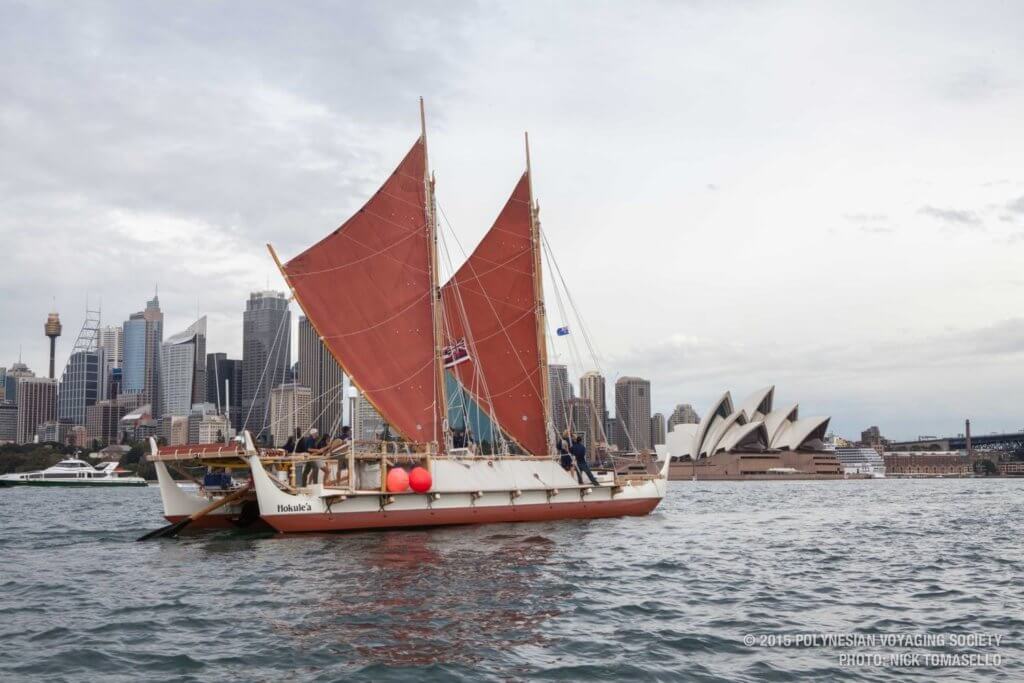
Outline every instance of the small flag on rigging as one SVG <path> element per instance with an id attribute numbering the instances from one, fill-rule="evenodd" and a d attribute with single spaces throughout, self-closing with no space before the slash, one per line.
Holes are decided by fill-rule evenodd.
<path id="1" fill-rule="evenodd" d="M 444 364 L 446 368 L 451 368 L 463 362 L 471 360 L 469 354 L 465 338 L 463 338 L 444 348 L 443 353 Z"/>
<path id="2" fill-rule="evenodd" d="M 558 327 L 556 331 L 557 336 L 566 336 L 570 334 L 569 326 Z"/>

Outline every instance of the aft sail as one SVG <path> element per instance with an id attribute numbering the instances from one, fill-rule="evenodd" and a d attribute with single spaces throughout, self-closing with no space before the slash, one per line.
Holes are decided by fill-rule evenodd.
<path id="1" fill-rule="evenodd" d="M 303 310 L 336 360 L 393 429 L 411 441 L 443 443 L 444 389 L 440 384 L 434 312 L 436 284 L 431 188 L 428 172 L 425 135 L 417 141 L 393 173 L 361 209 L 327 237 L 284 264 L 282 270 Z"/>
<path id="2" fill-rule="evenodd" d="M 531 454 L 549 454 L 546 403 L 547 379 L 544 343 L 537 236 L 532 205 L 528 170 L 521 178 L 494 224 L 469 258 L 442 289 L 447 366 L 462 386 L 497 423 L 503 432 Z"/>

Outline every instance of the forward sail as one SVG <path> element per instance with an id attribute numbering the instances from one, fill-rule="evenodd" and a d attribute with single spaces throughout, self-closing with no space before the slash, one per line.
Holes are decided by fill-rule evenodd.
<path id="1" fill-rule="evenodd" d="M 393 429 L 412 442 L 443 442 L 444 388 L 439 386 L 433 296 L 436 291 L 434 263 L 434 232 L 431 219 L 432 188 L 427 171 L 425 135 L 416 142 L 394 172 L 359 211 L 327 237 L 284 264 L 281 268 L 303 310 L 336 360 Z"/>
<path id="2" fill-rule="evenodd" d="M 542 334 L 537 331 L 542 328 L 538 246 L 532 206 L 529 172 L 523 174 L 492 227 L 469 258 L 442 289 L 447 366 L 480 407 L 496 421 L 503 432 L 530 454 L 549 454 L 546 400 L 547 377 Z"/>

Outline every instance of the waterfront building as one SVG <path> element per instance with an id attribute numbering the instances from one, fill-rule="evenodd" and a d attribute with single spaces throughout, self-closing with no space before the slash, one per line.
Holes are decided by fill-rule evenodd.
<path id="1" fill-rule="evenodd" d="M 620 419 L 626 432 L 628 450 L 632 452 L 639 452 L 652 449 L 650 438 L 651 405 L 650 400 L 650 382 L 643 378 L 626 376 L 618 379 L 615 386 L 616 410 L 616 417 Z"/>
<path id="2" fill-rule="evenodd" d="M 667 421 L 667 431 L 672 432 L 676 425 L 683 424 L 698 424 L 701 419 L 691 404 L 677 404 Z"/>
<path id="3" fill-rule="evenodd" d="M 974 472 L 974 463 L 986 457 L 982 455 L 969 455 L 966 450 L 947 450 L 943 451 L 885 451 L 882 456 L 888 477 L 963 477 L 972 476 Z"/>
<path id="4" fill-rule="evenodd" d="M 57 413 L 57 381 L 51 378 L 41 377 L 20 377 L 18 381 L 17 394 L 17 435 L 16 442 L 21 443 L 29 443 L 34 440 L 37 426 L 45 422 L 55 420 Z"/>
<path id="5" fill-rule="evenodd" d="M 16 443 L 17 439 L 17 405 L 10 401 L 0 401 L 0 445 L 8 443 Z"/>
<path id="6" fill-rule="evenodd" d="M 665 416 L 661 413 L 655 413 L 651 419 L 651 429 L 650 442 L 652 447 L 661 444 L 665 444 L 666 438 L 666 423 Z"/>
<path id="7" fill-rule="evenodd" d="M 118 405 L 115 400 L 105 399 L 97 402 L 86 409 L 86 419 L 85 423 L 86 431 L 90 440 L 95 440 L 103 444 L 115 443 L 120 439 L 119 428 L 120 421 L 126 412 L 124 408 Z"/>
<path id="8" fill-rule="evenodd" d="M 835 452 L 845 475 L 865 475 L 872 478 L 883 478 L 886 474 L 885 462 L 875 448 L 865 447 L 836 447 Z"/>
<path id="9" fill-rule="evenodd" d="M 293 383 L 280 385 L 271 390 L 270 397 L 270 421 L 268 442 L 274 445 L 280 446 L 284 445 L 290 436 L 306 434 L 312 426 L 312 396 L 310 388 Z"/>
<path id="10" fill-rule="evenodd" d="M 218 412 L 228 417 L 232 429 L 237 431 L 240 427 L 242 399 L 242 361 L 238 359 L 229 359 L 225 353 L 218 352 L 207 354 L 207 364 L 206 373 L 207 379 L 206 402 L 211 403 L 218 407 Z"/>
<path id="11" fill-rule="evenodd" d="M 205 402 L 207 390 L 206 381 L 206 344 L 207 318 L 203 316 L 183 331 L 168 338 L 161 346 L 161 385 L 162 397 L 161 408 L 164 415 L 188 416 L 193 404 Z"/>
<path id="12" fill-rule="evenodd" d="M 120 440 L 126 442 L 137 441 L 143 441 L 151 436 L 160 436 L 160 423 L 152 416 L 150 404 L 142 404 L 133 408 L 121 418 L 119 426 Z M 140 396 L 136 394 L 130 396 Z"/>
<path id="13" fill-rule="evenodd" d="M 572 386 L 568 378 L 567 366 L 562 364 L 550 364 L 548 370 L 549 394 L 552 421 L 556 434 L 561 435 L 568 426 L 569 420 L 568 409 L 568 402 L 573 396 Z"/>
<path id="14" fill-rule="evenodd" d="M 4 367 L 0 367 L 0 401 L 4 401 L 7 400 L 6 393 L 6 375 L 7 369 Z"/>
<path id="15" fill-rule="evenodd" d="M 39 443 L 52 443 L 69 444 L 73 437 L 75 425 L 65 420 L 48 420 L 37 426 L 35 434 L 35 440 Z"/>
<path id="16" fill-rule="evenodd" d="M 160 437 L 164 439 L 165 443 L 170 446 L 187 444 L 189 436 L 189 421 L 187 416 L 166 414 L 157 420 Z"/>
<path id="17" fill-rule="evenodd" d="M 154 405 L 154 412 L 159 415 L 161 395 L 160 388 L 160 354 L 163 337 L 163 314 L 160 309 L 158 298 L 155 294 L 153 299 L 148 301 L 145 310 L 131 314 L 123 326 L 122 391 L 130 393 L 140 393 L 144 395 L 145 401 Z"/>
<path id="18" fill-rule="evenodd" d="M 254 436 L 263 436 L 269 423 L 269 407 L 268 398 L 270 389 L 286 381 L 291 360 L 291 321 L 288 300 L 284 293 L 275 291 L 251 292 L 243 318 L 242 400 L 243 428 L 251 431 Z"/>
<path id="19" fill-rule="evenodd" d="M 17 395 L 18 379 L 25 377 L 35 377 L 35 374 L 27 366 L 19 360 L 10 367 L 5 374 L 5 400 L 16 404 L 17 400 Z"/>
<path id="20" fill-rule="evenodd" d="M 352 400 L 351 418 L 353 439 L 361 441 L 377 441 L 382 437 L 385 427 L 385 423 L 381 415 L 361 393 L 355 396 Z"/>
<path id="21" fill-rule="evenodd" d="M 774 405 L 774 385 L 756 391 L 735 406 L 728 390 L 717 400 L 699 424 L 680 424 L 667 434 L 666 446 L 658 452 L 672 459 L 670 478 L 738 479 L 743 478 L 777 478 L 781 476 L 812 478 L 837 478 L 842 476 L 841 466 L 833 451 L 828 450 L 824 441 L 830 417 L 800 418 L 798 405 L 792 404 L 776 409 Z"/>
<path id="22" fill-rule="evenodd" d="M 336 435 L 340 428 L 343 410 L 344 392 L 343 386 L 344 376 L 341 368 L 306 317 L 300 315 L 298 327 L 298 366 L 296 376 L 298 384 L 309 387 L 312 397 L 311 413 L 313 426 L 322 434 Z"/>
<path id="23" fill-rule="evenodd" d="M 224 443 L 234 435 L 226 417 L 220 414 L 213 403 L 198 403 L 193 406 L 188 418 L 188 443 L 193 444 Z"/>

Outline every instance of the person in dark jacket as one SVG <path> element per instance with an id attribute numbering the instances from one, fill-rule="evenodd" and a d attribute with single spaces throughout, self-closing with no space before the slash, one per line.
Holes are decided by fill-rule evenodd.
<path id="1" fill-rule="evenodd" d="M 578 481 L 581 485 L 584 482 L 582 476 L 585 472 L 593 486 L 599 485 L 587 462 L 586 453 L 586 448 L 584 444 L 582 435 L 577 435 L 574 443 L 572 447 L 572 454 L 575 459 Z"/>
<path id="2" fill-rule="evenodd" d="M 556 447 L 560 457 L 560 465 L 566 472 L 571 472 L 573 465 L 573 458 L 571 450 L 571 443 L 568 430 L 565 430 L 562 435 L 557 441 Z"/>

